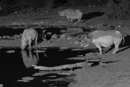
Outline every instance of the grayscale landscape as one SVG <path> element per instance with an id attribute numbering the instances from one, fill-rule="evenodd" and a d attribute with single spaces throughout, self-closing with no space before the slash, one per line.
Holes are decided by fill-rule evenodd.
<path id="1" fill-rule="evenodd" d="M 130 87 L 130 24 L 130 0 L 15 0 L 1 0 L 0 3 L 0 59 L 1 57 L 0 66 L 1 67 L 0 74 L 0 87 Z M 94 38 L 89 37 L 90 33 L 99 30 L 106 32 L 109 31 L 119 31 L 122 39 L 119 45 L 119 51 L 114 54 L 111 52 L 115 49 L 113 45 L 106 47 L 102 47 L 103 51 L 103 54 L 99 54 L 99 50 L 97 46 L 90 41 Z M 76 18 L 71 22 L 68 21 L 67 16 L 62 16 L 57 12 L 66 10 L 64 9 L 71 9 L 74 13 L 78 8 L 82 13 L 82 17 L 79 23 Z M 29 37 L 25 37 L 25 41 L 26 47 L 22 50 L 22 45 L 24 42 L 23 35 L 23 31 L 31 29 L 29 28 L 35 29 L 37 36 L 37 44 L 34 43 L 34 39 L 32 38 L 35 33 L 32 34 L 31 39 Z M 96 39 L 107 33 L 101 33 L 94 37 L 96 41 Z M 72 18 L 75 17 L 75 14 L 68 13 L 68 16 Z M 33 41 L 30 48 L 29 46 L 29 40 Z M 114 43 L 114 35 L 110 43 Z M 91 38 L 89 43 L 89 38 Z"/>

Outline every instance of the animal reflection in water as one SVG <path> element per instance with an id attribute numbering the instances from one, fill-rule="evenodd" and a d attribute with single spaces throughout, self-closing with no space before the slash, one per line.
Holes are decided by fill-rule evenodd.
<path id="1" fill-rule="evenodd" d="M 88 35 L 88 36 L 84 38 L 87 42 L 87 45 L 85 47 L 89 46 L 90 43 L 93 43 L 99 50 L 99 54 L 102 54 L 102 48 L 100 47 L 109 47 L 114 44 L 115 48 L 113 52 L 111 53 L 115 54 L 119 49 L 119 44 L 120 46 L 122 39 L 124 43 L 124 37 L 123 37 L 121 32 L 114 30 L 106 31 L 100 30 L 96 30 L 94 31 L 89 34 Z"/>
<path id="2" fill-rule="evenodd" d="M 39 56 L 38 53 L 43 53 L 43 56 L 41 56 L 46 58 L 47 56 L 45 52 L 46 52 L 46 50 L 42 50 L 32 49 L 28 49 L 26 50 L 22 49 L 21 52 L 23 60 L 24 63 L 27 68 L 31 67 L 32 65 L 36 65 L 37 64 L 39 60 Z"/>
<path id="3" fill-rule="evenodd" d="M 25 29 L 23 32 L 21 40 L 21 49 L 25 49 L 28 44 L 29 46 L 30 49 L 31 47 L 32 41 L 35 41 L 35 45 L 37 45 L 37 42 L 38 34 L 35 30 L 34 28 L 28 28 L 30 29 Z"/>
<path id="4" fill-rule="evenodd" d="M 34 54 L 33 50 L 29 49 L 28 51 L 24 50 L 21 51 L 22 56 L 23 60 L 24 63 L 27 68 L 31 67 L 33 65 L 37 64 L 39 59 L 38 53 L 35 52 Z M 29 55 L 28 56 L 28 54 L 29 54 Z"/>

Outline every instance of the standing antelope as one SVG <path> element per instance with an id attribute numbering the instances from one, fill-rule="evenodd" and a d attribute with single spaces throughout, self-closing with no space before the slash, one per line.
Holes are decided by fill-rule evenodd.
<path id="1" fill-rule="evenodd" d="M 66 17 L 68 21 L 69 22 L 73 22 L 73 20 L 77 19 L 78 21 L 79 22 L 80 22 L 83 14 L 78 8 L 77 10 L 71 9 L 66 9 L 62 11 L 58 11 L 59 15 L 62 16 L 66 16 Z"/>
<path id="2" fill-rule="evenodd" d="M 30 29 L 25 29 L 22 35 L 21 42 L 21 49 L 25 49 L 25 48 L 28 44 L 30 49 L 32 42 L 33 39 L 35 41 L 35 45 L 37 45 L 37 42 L 38 34 L 35 30 L 34 28 L 28 28 Z"/>
<path id="3" fill-rule="evenodd" d="M 121 32 L 114 30 L 106 31 L 100 30 L 96 30 L 94 31 L 89 34 L 88 35 L 89 38 L 85 37 L 85 39 L 88 43 L 85 47 L 89 46 L 89 43 L 93 43 L 99 50 L 99 54 L 102 54 L 102 48 L 100 47 L 109 47 L 114 44 L 115 46 L 115 48 L 113 52 L 111 53 L 115 54 L 119 49 L 119 44 L 120 46 L 122 39 L 124 43 L 124 38 L 121 33 Z"/>

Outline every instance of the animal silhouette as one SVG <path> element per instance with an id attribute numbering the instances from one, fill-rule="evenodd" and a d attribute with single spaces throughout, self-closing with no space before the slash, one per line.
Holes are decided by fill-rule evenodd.
<path id="1" fill-rule="evenodd" d="M 92 32 L 87 35 L 88 36 L 84 38 L 87 42 L 86 46 L 85 47 L 89 46 L 90 43 L 94 44 L 99 50 L 99 54 L 104 54 L 102 52 L 102 48 L 100 47 L 109 47 L 113 45 L 114 43 L 115 48 L 113 52 L 111 53 L 115 54 L 118 50 L 119 52 L 119 46 L 121 43 L 123 39 L 123 43 L 125 41 L 123 35 L 122 37 L 122 33 L 119 31 L 114 30 L 106 31 L 100 30 L 96 30 Z"/>
<path id="2" fill-rule="evenodd" d="M 62 16 L 66 16 L 66 17 L 69 23 L 70 22 L 74 22 L 72 21 L 77 19 L 79 23 L 80 22 L 83 14 L 79 9 L 74 10 L 76 9 L 66 9 L 62 11 L 58 11 L 59 15 Z"/>
<path id="3" fill-rule="evenodd" d="M 28 44 L 30 49 L 32 42 L 33 41 L 35 41 L 35 45 L 37 45 L 37 42 L 38 34 L 35 30 L 34 28 L 28 28 L 30 29 L 25 29 L 23 32 L 21 40 L 21 49 L 25 49 L 25 48 Z"/>

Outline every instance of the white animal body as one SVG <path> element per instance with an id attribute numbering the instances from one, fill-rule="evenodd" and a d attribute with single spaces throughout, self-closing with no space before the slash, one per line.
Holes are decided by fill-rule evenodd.
<path id="1" fill-rule="evenodd" d="M 115 46 L 115 48 L 113 52 L 111 53 L 115 54 L 119 49 L 119 46 L 122 40 L 124 41 L 124 37 L 122 36 L 121 32 L 114 30 L 106 31 L 100 30 L 96 30 L 92 32 L 88 35 L 89 39 L 86 37 L 85 38 L 86 41 L 87 39 L 88 43 L 93 43 L 99 50 L 99 54 L 102 54 L 102 48 L 100 47 L 109 47 L 114 44 Z M 90 46 L 88 44 L 85 46 Z"/>
<path id="2" fill-rule="evenodd" d="M 74 22 L 72 21 L 77 19 L 78 21 L 79 22 L 80 22 L 83 14 L 79 9 L 66 9 L 62 11 L 58 11 L 59 15 L 62 16 L 66 16 L 66 17 L 68 21 L 69 22 Z"/>
<path id="3" fill-rule="evenodd" d="M 21 49 L 25 49 L 25 48 L 28 44 L 30 48 L 33 40 L 35 41 L 35 45 L 37 45 L 37 43 L 38 33 L 34 30 L 36 29 L 30 28 L 29 29 L 25 29 L 22 35 L 21 42 Z"/>

